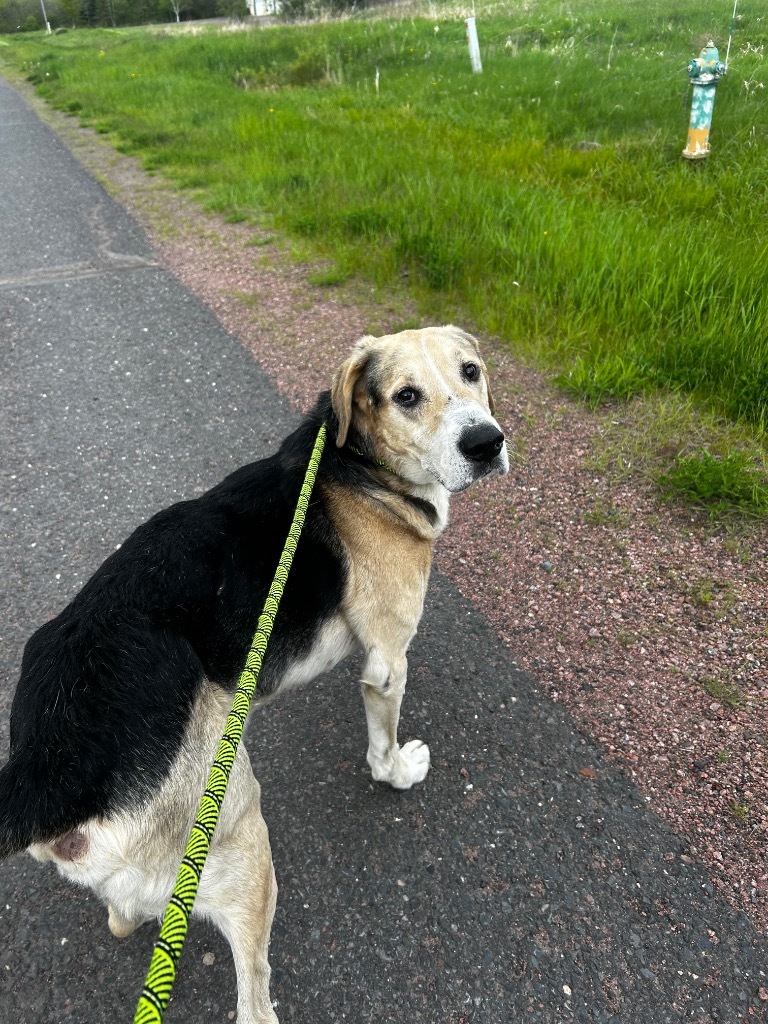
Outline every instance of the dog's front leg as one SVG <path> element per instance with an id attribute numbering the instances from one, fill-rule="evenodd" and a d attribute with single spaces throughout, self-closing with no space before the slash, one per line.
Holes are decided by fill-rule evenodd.
<path id="1" fill-rule="evenodd" d="M 424 779 L 429 769 L 430 757 L 428 745 L 419 740 L 412 740 L 400 747 L 397 741 L 397 733 L 401 704 L 405 688 L 407 672 L 407 659 L 404 651 L 395 656 L 388 656 L 381 649 L 375 648 L 367 653 L 362 674 L 362 688 L 368 728 L 369 742 L 367 757 L 374 780 L 388 783 L 395 789 L 407 789 Z"/>

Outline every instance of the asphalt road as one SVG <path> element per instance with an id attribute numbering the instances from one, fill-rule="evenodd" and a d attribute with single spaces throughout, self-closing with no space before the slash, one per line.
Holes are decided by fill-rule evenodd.
<path id="1" fill-rule="evenodd" d="M 404 795 L 370 783 L 364 760 L 366 730 L 353 665 L 256 715 L 246 741 L 263 789 L 280 891 L 272 942 L 273 996 L 283 1023 L 387 1021 L 432 1024 L 587 1021 L 650 1024 L 765 1020 L 768 944 L 715 894 L 709 880 L 627 780 L 515 664 L 485 623 L 443 578 L 434 577 L 420 634 L 414 643 L 401 734 L 430 742 L 434 766 L 425 784 Z M 7 716 L 25 639 L 37 625 L 61 609 L 106 555 L 141 521 L 174 499 L 199 493 L 234 467 L 270 451 L 294 421 L 264 373 L 208 311 L 156 262 L 146 237 L 7 84 L 0 80 L 0 390 L 3 539 L 0 560 L 0 752 L 7 752 Z M 156 933 L 149 925 L 121 943 L 108 933 L 105 908 L 23 854 L 0 864 L 0 1023 L 130 1022 Z M 227 945 L 212 928 L 194 923 L 181 966 L 167 1024 L 231 1021 L 235 1007 L 234 973 Z"/>

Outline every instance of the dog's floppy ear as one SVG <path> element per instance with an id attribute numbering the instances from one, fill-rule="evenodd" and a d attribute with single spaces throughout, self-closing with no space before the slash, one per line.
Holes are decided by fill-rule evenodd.
<path id="1" fill-rule="evenodd" d="M 338 430 L 336 440 L 337 447 L 341 448 L 345 444 L 352 418 L 352 409 L 355 387 L 364 371 L 370 355 L 370 344 L 374 339 L 370 337 L 365 337 L 358 341 L 349 357 L 340 367 L 334 377 L 331 395 L 332 407 L 338 421 Z"/>

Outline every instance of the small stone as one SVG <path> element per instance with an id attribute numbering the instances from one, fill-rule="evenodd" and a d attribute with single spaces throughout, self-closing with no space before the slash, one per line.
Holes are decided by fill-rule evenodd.
<path id="1" fill-rule="evenodd" d="M 211 952 L 208 952 L 203 955 L 202 961 L 205 966 L 212 966 L 215 962 L 215 954 Z"/>

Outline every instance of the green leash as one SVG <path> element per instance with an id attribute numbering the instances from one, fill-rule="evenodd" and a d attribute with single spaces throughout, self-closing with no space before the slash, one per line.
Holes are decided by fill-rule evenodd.
<path id="1" fill-rule="evenodd" d="M 189 838 L 186 849 L 154 949 L 144 988 L 136 1009 L 134 1024 L 161 1024 L 169 1001 L 199 884 L 252 698 L 255 693 L 265 652 L 304 523 L 326 437 L 326 426 L 323 422 L 317 436 L 292 522 L 276 572 L 262 611 L 244 669 L 240 676 L 234 698 Z"/>

